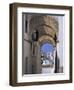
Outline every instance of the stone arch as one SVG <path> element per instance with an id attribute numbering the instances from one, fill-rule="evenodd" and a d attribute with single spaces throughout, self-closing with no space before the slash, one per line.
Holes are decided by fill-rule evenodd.
<path id="1" fill-rule="evenodd" d="M 56 16 L 46 15 L 34 15 L 36 14 L 33 15 L 30 17 L 29 26 L 30 31 L 28 32 L 31 34 L 29 34 L 31 38 L 30 39 L 32 38 L 32 34 L 35 33 L 33 32 L 37 30 L 39 35 L 38 34 L 38 38 L 37 41 L 33 41 L 32 39 L 32 45 L 34 48 L 33 49 L 35 52 L 35 54 L 32 54 L 31 52 L 32 57 L 32 61 L 34 61 L 34 63 L 32 63 L 34 66 L 35 71 L 34 69 L 35 72 L 33 73 L 40 73 L 41 72 L 41 68 L 40 59 L 41 58 L 40 55 L 40 46 L 43 44 L 49 42 L 47 43 L 51 43 L 54 47 L 56 46 L 55 35 L 57 38 L 58 30 L 58 22 L 57 18 L 54 17 Z"/>
<path id="2" fill-rule="evenodd" d="M 38 41 L 40 45 L 41 45 L 48 42 L 49 43 L 51 43 L 55 48 L 56 44 L 54 40 L 51 36 L 45 35 L 44 35 L 40 37 Z"/>
<path id="3" fill-rule="evenodd" d="M 30 32 L 31 36 L 33 32 L 37 30 L 39 33 L 39 37 L 43 36 L 44 35 L 48 35 L 52 37 L 53 38 L 55 38 L 55 33 L 57 37 L 58 29 L 58 22 L 57 18 L 53 17 L 55 16 L 47 15 L 32 15 L 30 18 L 29 24 L 30 30 Z"/>

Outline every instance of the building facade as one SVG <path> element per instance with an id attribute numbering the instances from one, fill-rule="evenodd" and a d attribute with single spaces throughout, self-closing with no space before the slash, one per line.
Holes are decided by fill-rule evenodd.
<path id="1" fill-rule="evenodd" d="M 23 32 L 24 30 L 23 34 L 24 40 L 23 46 L 24 44 L 23 52 L 24 58 L 22 60 L 22 72 L 23 76 L 25 74 L 34 74 L 47 73 L 45 72 L 47 68 L 48 68 L 47 72 L 51 73 L 59 73 L 60 67 L 64 67 L 61 65 L 60 64 L 60 60 L 63 60 L 61 59 L 63 58 L 60 59 L 59 50 L 57 50 L 61 43 L 59 44 L 58 40 L 59 38 L 59 20 L 58 16 L 37 14 L 24 14 L 23 12 L 22 17 L 23 24 L 22 27 Z M 42 55 L 41 52 L 41 48 L 44 44 L 48 43 L 52 45 L 53 45 L 54 49 L 53 56 L 53 64 L 43 65 L 41 59 L 44 56 L 40 56 Z M 60 42 L 62 42 L 61 39 Z M 50 55 L 49 55 L 50 57 L 52 56 Z"/>

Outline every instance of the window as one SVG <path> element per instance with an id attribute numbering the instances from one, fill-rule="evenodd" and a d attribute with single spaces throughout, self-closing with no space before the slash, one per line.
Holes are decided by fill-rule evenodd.
<path id="1" fill-rule="evenodd" d="M 27 75 L 28 71 L 28 57 L 26 57 L 25 60 L 25 72 Z"/>
<path id="2" fill-rule="evenodd" d="M 27 15 L 25 15 L 25 33 L 27 33 L 27 25 L 28 27 Z"/>

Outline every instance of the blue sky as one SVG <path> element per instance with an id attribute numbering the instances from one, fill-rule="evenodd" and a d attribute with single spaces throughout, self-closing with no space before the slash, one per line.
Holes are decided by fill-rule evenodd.
<path id="1" fill-rule="evenodd" d="M 41 48 L 42 51 L 46 53 L 48 52 L 52 52 L 54 49 L 53 45 L 48 43 L 44 44 Z"/>

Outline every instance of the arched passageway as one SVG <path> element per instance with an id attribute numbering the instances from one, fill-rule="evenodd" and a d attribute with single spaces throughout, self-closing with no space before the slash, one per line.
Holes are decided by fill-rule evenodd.
<path id="1" fill-rule="evenodd" d="M 25 37 L 27 38 L 28 44 L 26 47 L 29 46 L 29 53 L 27 61 L 28 68 L 27 73 L 37 74 L 41 73 L 58 73 L 59 65 L 57 62 L 57 57 L 59 56 L 55 53 L 57 53 L 57 42 L 58 30 L 59 32 L 58 27 L 58 21 L 56 16 L 47 15 L 33 14 L 34 15 L 30 15 L 26 16 L 28 17 L 27 23 L 28 22 L 27 28 L 28 32 L 27 30 L 28 33 L 25 32 Z M 42 68 L 47 68 L 51 69 L 52 67 L 52 70 L 46 70 L 44 71 L 45 70 Z M 43 55 L 44 52 L 47 55 L 45 56 Z M 44 51 L 44 47 L 46 51 L 47 48 L 47 52 Z M 43 59 L 45 58 L 45 60 L 42 60 L 43 57 Z M 26 44 L 26 41 L 25 42 Z M 46 72 L 45 71 L 48 71 Z"/>
<path id="2" fill-rule="evenodd" d="M 54 54 L 55 48 L 53 45 L 47 42 L 45 43 L 40 47 L 41 59 L 42 70 L 41 73 L 54 73 L 55 67 L 54 69 L 55 58 Z"/>
<path id="3" fill-rule="evenodd" d="M 56 18 L 54 16 L 44 15 L 40 16 L 42 15 L 35 15 L 37 16 L 32 16 L 30 20 L 30 27 L 31 31 L 30 32 L 33 37 L 32 38 L 32 52 L 33 50 L 32 56 L 32 60 L 34 63 L 33 62 L 33 66 L 35 70 L 34 74 L 35 73 L 46 73 L 45 71 L 47 71 L 47 73 L 51 73 L 52 72 L 53 74 L 56 70 L 57 73 L 57 68 L 56 69 L 55 66 L 55 62 L 56 60 L 57 62 L 57 58 L 55 61 L 56 54 L 55 55 L 56 51 L 57 41 L 58 27 L 58 22 Z M 53 55 L 49 55 L 50 57 L 48 58 L 52 57 L 50 58 L 54 58 L 52 60 L 48 59 L 42 60 L 41 59 L 47 58 L 47 55 L 45 56 L 40 55 L 43 54 L 41 50 L 42 50 L 43 46 L 44 47 L 52 49 L 53 52 L 51 52 L 49 53 Z M 46 65 L 44 65 L 44 62 L 50 62 L 48 63 L 52 62 L 52 64 Z M 44 71 L 45 67 L 46 68 L 50 68 L 49 69 Z M 57 67 L 57 63 L 56 62 L 56 67 Z M 45 53 L 46 54 L 49 52 Z M 45 58 L 40 58 L 43 57 Z M 53 46 L 53 50 L 52 48 Z M 51 70 L 52 69 L 54 70 Z"/>

